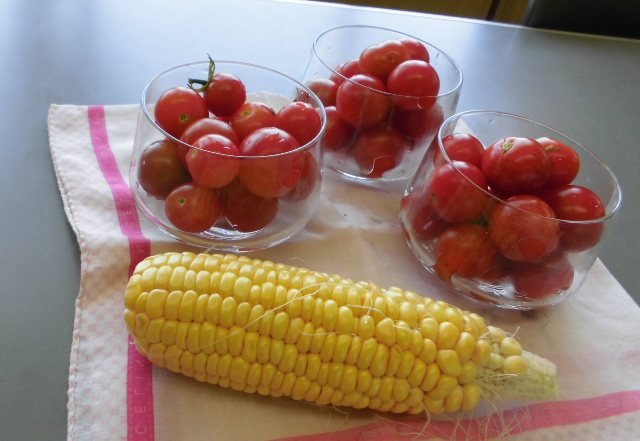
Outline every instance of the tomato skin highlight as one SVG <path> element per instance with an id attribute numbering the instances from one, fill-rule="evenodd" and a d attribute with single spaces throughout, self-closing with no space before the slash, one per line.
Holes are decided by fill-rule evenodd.
<path id="1" fill-rule="evenodd" d="M 359 67 L 362 72 L 376 77 L 385 82 L 390 73 L 401 63 L 408 60 L 410 55 L 408 48 L 396 40 L 388 40 L 383 42 L 369 46 L 362 51 L 358 60 Z"/>
<path id="2" fill-rule="evenodd" d="M 384 83 L 376 77 L 362 74 L 358 74 L 351 77 L 348 81 L 344 81 L 338 89 L 336 100 L 336 108 L 341 117 L 348 123 L 357 128 L 370 128 L 386 120 L 391 108 L 391 102 L 389 96 L 382 93 L 386 91 Z"/>
<path id="3" fill-rule="evenodd" d="M 180 138 L 183 143 L 191 145 L 202 136 L 210 134 L 217 134 L 225 137 L 235 144 L 236 146 L 239 144 L 240 140 L 237 134 L 229 124 L 217 118 L 202 118 L 189 125 L 184 131 Z M 185 165 L 186 165 L 186 156 L 189 150 L 189 148 L 183 145 L 179 145 L 179 150 Z"/>
<path id="4" fill-rule="evenodd" d="M 252 232 L 262 229 L 274 220 L 278 211 L 278 198 L 265 198 L 257 195 L 250 191 L 238 180 L 236 180 L 223 190 L 223 203 L 222 214 L 227 221 L 236 231 L 243 232 Z"/>
<path id="5" fill-rule="evenodd" d="M 245 187 L 255 194 L 266 198 L 282 196 L 295 186 L 303 172 L 305 159 L 302 152 L 279 155 L 296 149 L 301 146 L 294 137 L 281 129 L 273 127 L 268 127 L 254 131 L 244 139 L 239 146 L 240 154 L 246 156 L 262 156 L 258 158 L 243 158 L 239 174 L 240 180 Z"/>
<path id="6" fill-rule="evenodd" d="M 549 161 L 550 172 L 544 187 L 548 189 L 558 186 L 569 184 L 574 180 L 578 173 L 580 168 L 580 158 L 576 151 L 570 147 L 556 140 L 546 137 L 536 139 L 542 146 L 547 154 Z"/>
<path id="7" fill-rule="evenodd" d="M 482 162 L 482 169 L 492 190 L 498 194 L 506 197 L 519 194 L 529 194 L 534 193 L 545 185 L 550 171 L 548 158 L 544 149 L 537 141 L 528 138 L 514 137 L 508 137 L 494 142 L 484 152 Z"/>
<path id="8" fill-rule="evenodd" d="M 216 116 L 225 117 L 231 116 L 246 100 L 246 90 L 242 81 L 235 75 L 228 73 L 218 73 L 213 76 L 212 80 L 208 85 L 204 92 L 204 98 L 210 111 Z"/>
<path id="9" fill-rule="evenodd" d="M 221 205 L 217 191 L 212 189 L 202 187 L 190 182 L 181 185 L 173 190 L 168 196 L 165 203 L 165 213 L 170 222 L 179 229 L 186 232 L 195 233 L 199 233 L 207 230 L 213 226 L 221 213 Z"/>
<path id="10" fill-rule="evenodd" d="M 398 95 L 402 95 L 402 97 L 394 97 L 394 102 L 399 106 L 406 109 L 429 109 L 436 101 L 440 86 L 440 82 L 438 74 L 430 64 L 420 60 L 409 60 L 397 65 L 389 75 L 387 82 L 387 90 L 391 93 Z M 416 97 L 419 99 L 413 99 L 408 97 Z"/>
<path id="11" fill-rule="evenodd" d="M 554 252 L 558 246 L 560 238 L 560 230 L 559 223 L 553 210 L 548 204 L 538 197 L 529 195 L 519 195 L 510 197 L 506 201 L 495 206 L 489 215 L 489 232 L 491 239 L 496 247 L 503 255 L 511 260 L 529 262 L 537 262 Z"/>
<path id="12" fill-rule="evenodd" d="M 491 268 L 497 253 L 496 249 L 490 239 L 486 228 L 473 224 L 459 224 L 449 228 L 437 238 L 435 253 L 436 261 L 434 265 L 434 270 L 444 281 L 449 281 L 453 275 L 468 278 L 478 277 L 485 273 Z"/>
<path id="13" fill-rule="evenodd" d="M 353 59 L 342 63 L 335 68 L 335 73 L 331 73 L 330 80 L 333 81 L 339 87 L 345 80 L 354 76 L 355 75 L 363 73 L 360 68 L 358 59 Z"/>
<path id="14" fill-rule="evenodd" d="M 157 124 L 165 131 L 175 138 L 179 138 L 188 125 L 197 120 L 209 116 L 207 105 L 202 96 L 192 89 L 180 86 L 166 90 L 160 97 L 156 103 L 154 109 L 154 118 Z"/>
<path id="15" fill-rule="evenodd" d="M 461 161 L 469 163 L 479 168 L 482 168 L 482 159 L 484 152 L 484 148 L 481 142 L 475 137 L 469 134 L 459 133 L 445 136 L 442 140 L 443 147 L 447 155 L 451 161 Z M 439 165 L 446 162 L 441 153 L 439 147 L 435 149 L 434 164 Z"/>
<path id="16" fill-rule="evenodd" d="M 296 138 L 300 145 L 304 145 L 313 140 L 320 131 L 322 127 L 322 121 L 318 112 L 309 104 L 297 100 L 286 105 L 277 112 L 275 120 L 275 126 L 284 130 Z"/>
<path id="17" fill-rule="evenodd" d="M 428 192 L 431 203 L 438 215 L 448 222 L 453 223 L 471 222 L 481 216 L 487 204 L 488 198 L 480 189 L 487 191 L 486 181 L 480 169 L 469 163 L 458 161 L 443 164 L 435 169 L 430 177 L 428 185 Z M 476 188 L 474 184 L 481 189 Z"/>
<path id="18" fill-rule="evenodd" d="M 179 149 L 179 145 L 168 139 L 157 142 L 145 148 L 140 157 L 140 163 L 138 169 L 138 181 L 143 189 L 150 195 L 159 199 L 165 199 L 174 188 L 183 183 L 188 182 L 191 178 L 187 170 L 183 164 Z"/>
<path id="19" fill-rule="evenodd" d="M 428 63 L 430 62 L 430 56 L 426 47 L 420 42 L 412 38 L 407 37 L 399 40 L 400 44 L 402 44 L 409 52 L 409 59 L 416 60 L 421 60 Z"/>
<path id="20" fill-rule="evenodd" d="M 245 102 L 230 118 L 229 123 L 238 135 L 241 141 L 254 131 L 262 128 L 275 126 L 276 117 L 276 113 L 269 105 L 259 102 Z"/>
<path id="21" fill-rule="evenodd" d="M 203 136 L 194 142 L 193 147 L 186 156 L 187 167 L 195 183 L 202 186 L 210 188 L 220 188 L 231 182 L 238 174 L 240 166 L 240 160 L 234 157 L 238 156 L 239 152 L 237 146 L 226 137 L 216 134 L 209 134 Z"/>
<path id="22" fill-rule="evenodd" d="M 551 207 L 559 219 L 574 221 L 586 221 L 599 219 L 604 217 L 606 213 L 604 205 L 598 196 L 593 192 L 585 187 L 574 185 L 562 185 L 546 192 L 542 197 Z M 598 244 L 603 233 L 604 225 L 601 221 L 592 223 L 578 224 L 562 223 L 561 242 L 564 249 L 568 251 L 579 252 L 592 248 Z"/>

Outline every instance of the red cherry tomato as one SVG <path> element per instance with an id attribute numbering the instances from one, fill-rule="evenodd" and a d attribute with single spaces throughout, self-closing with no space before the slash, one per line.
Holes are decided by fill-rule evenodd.
<path id="1" fill-rule="evenodd" d="M 382 126 L 378 126 L 373 128 L 365 130 L 358 134 L 353 144 L 351 152 L 356 162 L 360 167 L 364 175 L 373 178 L 380 178 L 385 172 L 394 168 L 400 163 L 405 152 L 408 148 L 407 142 L 403 136 L 393 128 Z"/>
<path id="2" fill-rule="evenodd" d="M 304 145 L 313 140 L 320 131 L 322 125 L 322 121 L 318 112 L 309 104 L 298 101 L 294 101 L 281 108 L 276 115 L 275 126 L 287 132 L 296 138 L 300 145 Z"/>
<path id="3" fill-rule="evenodd" d="M 185 87 L 174 87 L 166 91 L 161 95 L 156 104 L 154 110 L 154 117 L 157 124 L 165 131 L 176 138 L 179 138 L 186 127 L 196 120 L 207 117 L 209 114 L 207 106 L 202 96 L 192 89 Z"/>
<path id="4" fill-rule="evenodd" d="M 290 202 L 299 202 L 307 199 L 318 185 L 319 185 L 321 173 L 318 163 L 310 151 L 305 151 L 304 153 L 305 161 L 303 170 L 300 178 L 294 187 L 289 190 L 281 199 Z"/>
<path id="5" fill-rule="evenodd" d="M 397 40 L 389 40 L 376 44 L 372 45 L 364 49 L 360 55 L 358 62 L 362 72 L 376 77 L 383 81 L 385 81 L 393 69 L 401 63 L 405 61 L 409 60 L 409 50 Z"/>
<path id="6" fill-rule="evenodd" d="M 571 185 L 563 185 L 544 193 L 543 198 L 551 207 L 559 219 L 574 221 L 587 221 L 599 219 L 605 216 L 606 212 L 604 205 L 598 196 L 590 190 L 581 186 Z M 604 226 L 602 222 L 579 224 L 562 223 L 561 243 L 565 250 L 577 252 L 586 250 L 598 244 L 602 235 Z"/>
<path id="7" fill-rule="evenodd" d="M 217 191 L 209 188 L 198 186 L 193 183 L 185 183 L 174 189 L 168 196 L 165 203 L 165 213 L 170 222 L 181 231 L 196 233 L 205 231 L 212 227 L 220 215 L 221 209 L 221 205 Z"/>
<path id="8" fill-rule="evenodd" d="M 398 65 L 389 75 L 387 82 L 387 88 L 389 92 L 398 95 L 402 97 L 394 97 L 394 102 L 400 107 L 406 109 L 429 109 L 436 101 L 440 86 L 439 76 L 436 71 L 429 63 L 419 60 L 408 60 Z M 411 97 L 419 97 L 419 99 L 409 98 Z"/>
<path id="9" fill-rule="evenodd" d="M 544 149 L 537 141 L 528 138 L 508 137 L 494 142 L 484 152 L 482 162 L 482 169 L 492 189 L 497 193 L 503 196 L 532 193 L 537 191 L 544 186 L 549 175 L 549 159 Z"/>
<path id="10" fill-rule="evenodd" d="M 574 180 L 578 173 L 580 168 L 580 158 L 576 151 L 570 147 L 564 144 L 550 138 L 545 137 L 535 140 L 540 143 L 545 150 L 549 159 L 550 172 L 545 184 L 545 188 L 552 188 L 556 186 L 569 184 Z"/>
<path id="11" fill-rule="evenodd" d="M 223 215 L 227 221 L 236 231 L 243 232 L 250 232 L 259 230 L 271 223 L 276 216 L 278 211 L 278 198 L 264 198 L 253 193 L 243 186 L 239 180 L 236 180 L 223 190 Z"/>
<path id="12" fill-rule="evenodd" d="M 437 104 L 428 109 L 421 109 L 407 110 L 394 106 L 392 112 L 391 120 L 392 126 L 400 131 L 409 138 L 415 141 L 431 138 L 437 131 L 444 120 L 441 106 Z"/>
<path id="13" fill-rule="evenodd" d="M 339 151 L 346 150 L 350 145 L 354 135 L 355 129 L 344 121 L 340 116 L 334 106 L 325 107 L 326 119 L 326 129 L 322 141 L 324 149 L 331 151 Z"/>
<path id="14" fill-rule="evenodd" d="M 430 63 L 430 57 L 426 47 L 420 42 L 412 38 L 407 37 L 399 40 L 400 44 L 401 44 L 407 48 L 409 52 L 409 59 L 417 60 L 421 60 Z"/>
<path id="15" fill-rule="evenodd" d="M 490 236 L 497 249 L 507 258 L 518 261 L 533 262 L 539 261 L 556 250 L 559 242 L 559 223 L 552 208 L 540 198 L 528 195 L 518 195 L 507 198 L 506 203 L 499 203 L 491 212 L 489 216 L 489 230 Z"/>
<path id="16" fill-rule="evenodd" d="M 216 118 L 204 118 L 194 122 L 185 129 L 180 139 L 184 143 L 191 145 L 198 139 L 205 135 L 212 134 L 218 134 L 227 138 L 237 146 L 240 141 L 239 137 L 229 124 Z M 189 148 L 183 145 L 179 145 L 179 149 L 183 160 L 186 166 L 186 156 Z"/>
<path id="17" fill-rule="evenodd" d="M 346 122 L 355 127 L 366 128 L 372 127 L 380 123 L 386 119 L 389 113 L 391 106 L 390 97 L 384 93 L 380 93 L 386 91 L 384 83 L 378 78 L 362 74 L 358 74 L 353 76 L 348 80 L 341 84 L 338 90 L 336 98 L 336 107 L 339 114 Z"/>
<path id="18" fill-rule="evenodd" d="M 334 82 L 339 87 L 346 79 L 358 74 L 361 74 L 362 72 L 360 68 L 358 59 L 353 59 L 345 62 L 341 64 L 335 68 L 335 72 L 330 76 L 330 80 Z"/>
<path id="19" fill-rule="evenodd" d="M 538 264 L 532 263 L 518 263 L 512 270 L 511 274 L 513 283 L 517 298 L 536 300 L 544 299 L 560 293 L 570 288 L 574 277 L 574 271 L 573 267 L 565 255 L 555 255 Z"/>
<path id="20" fill-rule="evenodd" d="M 402 201 L 402 206 L 405 211 L 405 217 L 414 233 L 419 239 L 427 241 L 434 239 L 446 230 L 450 225 L 439 216 L 433 207 L 429 198 L 424 190 L 414 190 L 413 192 L 405 196 Z"/>
<path id="21" fill-rule="evenodd" d="M 474 221 L 481 216 L 487 204 L 488 196 L 479 189 L 487 190 L 486 180 L 480 169 L 471 164 L 459 161 L 455 161 L 440 166 L 435 169 L 429 179 L 428 188 L 429 197 L 436 212 L 446 221 L 453 223 Z"/>
<path id="22" fill-rule="evenodd" d="M 487 230 L 479 225 L 471 224 L 461 224 L 450 227 L 437 239 L 435 251 L 435 259 L 434 270 L 443 280 L 449 281 L 453 275 L 466 278 L 473 278 L 481 276 L 490 269 L 497 254 L 496 250 L 489 237 Z"/>
<path id="23" fill-rule="evenodd" d="M 276 113 L 271 107 L 266 104 L 258 102 L 247 102 L 240 107 L 231 117 L 229 123 L 236 132 L 241 140 L 257 129 L 268 127 L 272 127 L 275 125 Z"/>
<path id="24" fill-rule="evenodd" d="M 240 166 L 240 161 L 237 157 L 239 153 L 237 146 L 227 138 L 217 134 L 209 134 L 202 137 L 195 141 L 193 145 L 186 157 L 187 167 L 195 183 L 201 186 L 211 188 L 220 188 L 231 182 L 238 174 Z"/>
<path id="25" fill-rule="evenodd" d="M 483 144 L 473 135 L 460 133 L 448 135 L 441 140 L 445 151 L 450 160 L 461 161 L 469 163 L 479 168 L 482 166 L 482 159 L 484 152 Z M 435 151 L 434 164 L 439 165 L 446 162 L 438 147 Z"/>
<path id="26" fill-rule="evenodd" d="M 338 87 L 339 86 L 330 79 L 316 78 L 318 79 L 313 79 L 307 82 L 306 85 L 311 91 L 315 93 L 325 107 L 334 106 Z M 308 102 L 308 97 L 305 93 L 300 93 L 297 100 Z"/>
<path id="27" fill-rule="evenodd" d="M 177 186 L 190 180 L 190 176 L 182 162 L 178 148 L 178 144 L 167 139 L 165 140 L 156 142 L 145 148 L 140 157 L 138 172 L 138 180 L 142 188 L 150 195 L 159 199 L 165 199 L 170 192 Z"/>
<path id="28" fill-rule="evenodd" d="M 224 117 L 232 115 L 246 100 L 246 91 L 243 82 L 235 75 L 228 73 L 217 73 L 212 78 L 204 92 L 204 97 L 207 103 L 209 110 L 215 115 Z"/>
<path id="29" fill-rule="evenodd" d="M 302 152 L 285 154 L 301 146 L 294 137 L 281 129 L 270 127 L 256 130 L 246 137 L 239 146 L 240 154 L 247 156 L 257 156 L 253 158 L 243 158 L 239 174 L 240 180 L 245 187 L 255 194 L 264 197 L 281 197 L 296 185 L 303 171 L 305 160 Z"/>

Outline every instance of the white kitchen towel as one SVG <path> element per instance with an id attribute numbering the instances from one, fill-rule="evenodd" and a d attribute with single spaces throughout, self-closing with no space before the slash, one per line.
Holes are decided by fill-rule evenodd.
<path id="1" fill-rule="evenodd" d="M 128 186 L 129 164 L 139 106 L 87 106 L 51 105 L 48 122 L 51 154 L 67 216 L 76 234 L 81 252 L 81 284 L 77 300 L 69 372 L 68 437 L 69 441 L 101 440 L 152 441 L 213 440 L 236 441 L 326 441 L 351 440 L 374 441 L 433 439 L 452 440 L 477 440 L 494 439 L 542 441 L 577 440 L 629 441 L 640 439 L 640 309 L 599 260 L 578 293 L 560 306 L 534 314 L 507 312 L 464 300 L 424 271 L 406 246 L 397 218 L 401 193 L 378 191 L 353 185 L 330 176 L 324 179 L 320 207 L 305 229 L 280 246 L 250 254 L 256 257 L 373 282 L 381 287 L 400 286 L 478 312 L 494 324 L 516 333 L 526 348 L 557 363 L 560 395 L 557 401 L 537 403 L 500 403 L 493 407 L 485 406 L 472 416 L 434 418 L 428 422 L 424 416 L 401 417 L 311 405 L 284 398 L 263 397 L 212 386 L 152 366 L 133 349 L 122 318 L 124 289 L 133 266 L 148 254 L 191 249 L 159 231 L 136 208 Z"/>

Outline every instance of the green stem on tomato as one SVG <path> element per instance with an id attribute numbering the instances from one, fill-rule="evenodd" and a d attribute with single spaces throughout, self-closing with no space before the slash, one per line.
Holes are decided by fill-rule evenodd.
<path id="1" fill-rule="evenodd" d="M 192 78 L 188 78 L 188 86 L 197 92 L 201 92 L 207 89 L 208 85 L 212 82 L 215 70 L 215 63 L 209 54 L 207 54 L 209 61 L 208 76 L 207 80 L 204 80 Z M 194 87 L 194 83 L 201 87 Z"/>

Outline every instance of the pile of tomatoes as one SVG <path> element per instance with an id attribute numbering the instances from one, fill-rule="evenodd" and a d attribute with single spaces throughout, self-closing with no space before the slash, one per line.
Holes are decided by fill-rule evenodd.
<path id="1" fill-rule="evenodd" d="M 317 78 L 307 82 L 307 86 L 319 97 L 326 109 L 327 125 L 323 143 L 326 153 L 344 155 L 354 160 L 362 175 L 371 178 L 380 178 L 384 173 L 393 169 L 400 164 L 406 152 L 422 139 L 433 135 L 443 120 L 442 110 L 436 102 L 440 86 L 439 76 L 431 64 L 429 53 L 423 44 L 412 38 L 389 40 L 366 47 L 357 58 L 346 61 L 336 67 L 329 78 Z"/>
<path id="2" fill-rule="evenodd" d="M 208 230 L 218 221 L 224 219 L 234 231 L 249 232 L 260 230 L 273 221 L 282 202 L 302 203 L 313 191 L 319 179 L 320 169 L 311 149 L 298 149 L 310 142 L 319 134 L 322 125 L 321 114 L 307 102 L 293 101 L 276 111 L 265 103 L 247 101 L 246 85 L 236 76 L 229 73 L 214 73 L 212 66 L 207 81 L 190 80 L 189 87 L 178 86 L 165 91 L 155 103 L 154 118 L 158 126 L 171 136 L 150 145 L 142 152 L 138 164 L 138 182 L 148 195 L 164 201 L 164 209 L 167 219 L 177 228 L 188 233 L 198 233 Z"/>
<path id="3" fill-rule="evenodd" d="M 584 252 L 597 245 L 602 234 L 605 208 L 599 197 L 589 189 L 573 183 L 580 169 L 580 156 L 570 146 L 549 138 L 505 137 L 485 146 L 474 136 L 467 134 L 453 134 L 443 138 L 442 143 L 450 162 L 443 158 L 435 141 L 430 148 L 433 159 L 425 184 L 415 188 L 403 200 L 404 216 L 414 235 L 432 249 L 435 261 L 434 271 L 447 282 L 454 275 L 501 285 L 510 284 L 516 297 L 528 299 L 543 299 L 568 289 L 573 282 L 574 270 L 567 254 Z"/>

